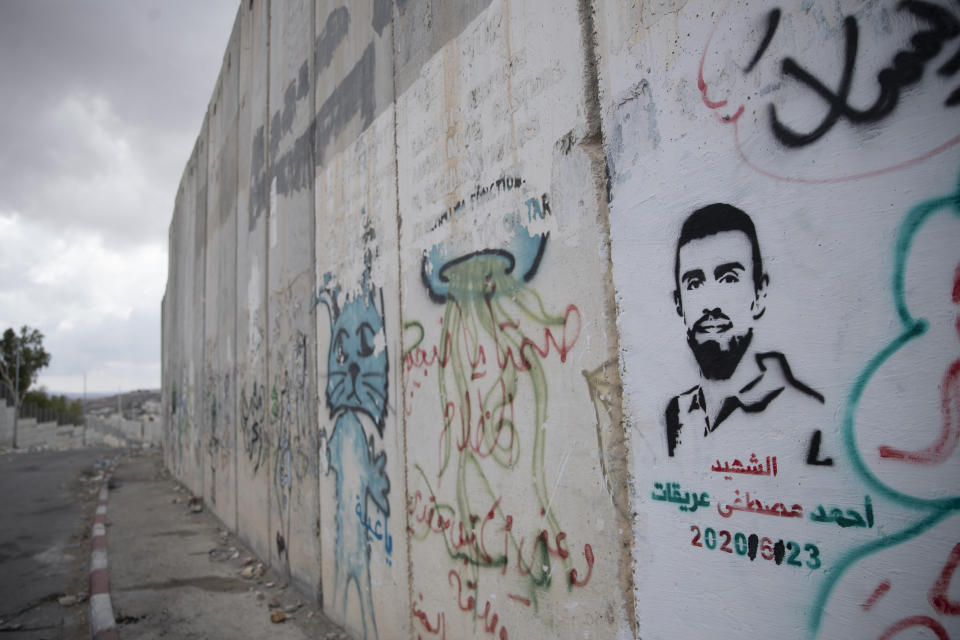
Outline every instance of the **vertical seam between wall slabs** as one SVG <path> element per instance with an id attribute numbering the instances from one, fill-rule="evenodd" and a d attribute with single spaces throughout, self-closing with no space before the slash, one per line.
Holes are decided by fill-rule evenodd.
<path id="1" fill-rule="evenodd" d="M 511 37 L 510 22 L 510 0 L 503 0 L 502 11 L 505 44 L 504 51 L 506 57 L 507 69 L 505 76 L 505 81 L 508 100 L 507 111 L 509 118 L 509 124 L 512 160 L 515 167 L 519 167 L 518 150 L 515 122 L 515 117 L 513 103 L 513 90 L 512 83 L 513 75 Z"/>
<path id="2" fill-rule="evenodd" d="M 271 119 L 270 114 L 270 72 L 272 20 L 272 0 L 266 0 L 266 69 L 265 92 L 266 96 L 265 133 L 263 140 L 265 164 L 265 185 L 267 185 L 267 196 L 264 241 L 264 356 L 263 360 L 264 388 L 265 395 L 269 384 L 270 362 L 270 293 L 269 289 L 270 275 L 270 262 L 269 239 L 272 213 L 270 203 L 270 192 L 272 165 L 269 149 Z M 271 489 L 272 491 L 271 473 L 270 438 L 266 438 L 267 453 L 265 481 L 267 485 L 266 551 L 268 559 L 271 551 L 270 533 L 272 522 Z M 266 433 L 272 435 L 267 428 Z"/>
<path id="3" fill-rule="evenodd" d="M 283 453 L 282 446 L 285 422 L 278 383 L 290 364 L 286 353 L 293 341 L 295 319 L 289 311 L 292 306 L 292 290 L 297 276 L 291 277 L 293 271 L 288 260 L 288 242 L 289 220 L 288 211 L 297 211 L 288 201 L 281 204 L 281 193 L 278 179 L 276 202 L 277 206 L 276 242 L 279 270 L 276 326 L 278 333 L 278 353 L 268 352 L 268 363 L 276 356 L 279 360 L 274 364 L 277 377 L 269 376 L 270 394 L 269 420 L 276 439 L 276 456 L 275 467 L 270 470 L 268 482 L 276 491 L 278 514 L 277 529 L 268 537 L 269 565 L 282 572 L 288 583 L 292 581 L 289 557 L 289 525 L 293 499 L 292 480 L 282 476 L 290 470 L 282 466 Z M 290 58 L 296 56 L 290 52 L 287 27 L 291 24 L 290 12 L 292 3 L 285 0 L 278 5 L 281 22 L 278 55 L 280 67 L 278 105 L 284 101 L 285 88 L 288 78 Z M 270 148 L 275 148 L 279 159 L 283 157 L 282 147 L 285 128 L 280 124 L 276 145 L 271 144 Z M 297 189 L 291 187 L 283 196 L 292 201 Z M 277 393 L 277 415 L 273 416 L 273 392 Z M 285 497 L 285 480 L 289 483 L 290 495 Z M 286 435 L 286 446 L 289 453 L 290 437 L 289 430 Z M 283 539 L 285 547 L 281 552 L 277 539 Z M 279 484 L 276 480 L 279 469 L 283 469 Z M 291 122 L 289 133 L 293 137 L 295 130 Z M 282 112 L 283 107 L 278 107 L 278 112 Z M 276 553 L 276 564 L 272 559 Z"/>
<path id="4" fill-rule="evenodd" d="M 610 337 L 605 362 L 616 359 L 617 364 L 612 374 L 621 390 L 619 394 L 613 394 L 619 420 L 619 424 L 612 424 L 611 428 L 623 430 L 624 439 L 622 446 L 625 454 L 630 454 L 630 433 L 625 427 L 625 415 L 623 409 L 622 379 L 620 374 L 618 317 L 619 311 L 612 279 L 612 244 L 609 203 L 607 198 L 608 164 L 606 160 L 600 100 L 599 72 L 597 54 L 597 34 L 594 19 L 594 0 L 580 0 L 579 7 L 582 45 L 584 54 L 583 85 L 587 129 L 585 139 L 580 143 L 590 160 L 597 211 L 596 217 L 601 237 L 604 241 L 603 258 L 608 267 L 602 283 L 606 305 L 606 333 Z M 619 563 L 621 595 L 626 605 L 627 622 L 633 637 L 639 637 L 637 616 L 633 564 L 633 524 L 631 516 L 623 525 Z M 622 476 L 628 507 L 628 513 L 632 515 L 633 495 L 630 469 L 627 465 Z M 624 516 L 614 503 L 614 509 L 618 520 L 623 520 Z"/>
<path id="5" fill-rule="evenodd" d="M 400 213 L 399 182 L 398 115 L 397 74 L 396 64 L 397 56 L 396 38 L 400 12 L 399 3 L 393 3 L 391 31 L 391 71 L 392 81 L 394 168 L 395 208 L 397 235 L 397 244 L 398 310 L 400 367 L 399 365 L 401 408 L 398 422 L 401 434 L 403 484 L 404 482 L 404 532 L 406 552 L 406 564 L 408 592 L 408 603 L 414 602 L 412 549 L 410 530 L 409 513 L 406 507 L 406 500 L 409 495 L 408 478 L 408 467 L 406 393 L 403 372 L 404 337 L 403 324 L 404 308 L 403 304 L 404 292 L 401 263 L 401 246 L 402 219 Z M 414 624 L 413 608 L 408 606 L 408 619 L 412 638 Z"/>
<path id="6" fill-rule="evenodd" d="M 316 148 L 315 144 L 317 71 L 316 67 L 317 43 L 316 5 L 313 1 L 310 5 L 310 31 L 311 53 L 308 59 L 310 90 L 309 100 L 310 110 L 309 138 L 310 142 L 311 189 L 310 254 L 310 269 L 311 297 L 317 294 L 317 264 L 316 237 L 317 219 Z M 313 368 L 313 382 L 310 406 L 317 406 L 317 410 L 310 413 L 313 417 L 312 424 L 313 435 L 317 435 L 319 428 L 319 407 L 312 402 L 313 398 L 319 398 L 319 363 L 317 355 L 317 345 L 318 339 L 316 313 L 316 306 L 311 303 L 310 314 L 312 321 L 310 325 Z M 322 580 L 323 552 L 319 527 L 315 531 L 316 537 L 317 565 L 320 570 L 315 591 L 315 600 L 322 599 Z M 317 459 L 316 470 L 316 478 L 313 484 L 315 515 L 315 523 L 319 523 L 321 519 L 320 476 L 320 463 Z M 319 446 L 310 453 L 320 455 Z"/>
<path id="7" fill-rule="evenodd" d="M 200 338 L 200 353 L 199 364 L 200 370 L 197 380 L 198 392 L 193 402 L 195 411 L 198 402 L 201 406 L 196 419 L 197 428 L 202 429 L 206 415 L 204 404 L 205 396 L 206 346 L 206 311 L 208 292 L 206 287 L 207 269 L 208 234 L 207 230 L 209 223 L 210 169 L 211 139 L 211 111 L 208 104 L 206 120 L 206 138 L 204 142 L 206 152 L 204 160 L 203 215 L 204 224 L 202 230 L 203 236 L 201 244 L 203 248 L 202 275 L 201 279 L 203 294 L 201 298 L 201 319 L 199 328 Z M 204 498 L 206 494 L 206 458 L 204 444 L 204 432 L 201 431 L 197 446 L 200 458 L 199 480 L 200 478 L 199 497 Z M 219 75 L 215 89 L 219 88 Z M 216 106 L 216 98 L 212 102 Z M 196 365 L 193 370 L 196 374 Z M 196 335 L 191 336 L 196 340 Z"/>
<path id="8" fill-rule="evenodd" d="M 239 479 L 238 466 L 239 432 L 238 409 L 239 395 L 238 391 L 239 377 L 237 373 L 239 366 L 238 327 L 238 319 L 239 261 L 240 257 L 238 235 L 242 227 L 239 216 L 240 196 L 240 168 L 239 155 L 240 151 L 241 71 L 241 62 L 244 42 L 244 14 L 249 12 L 249 4 L 245 7 L 242 1 L 238 12 L 238 31 L 236 101 L 237 106 L 235 136 L 237 143 L 236 182 L 234 212 L 236 232 L 233 239 L 234 249 L 234 280 L 236 288 L 234 295 L 234 309 L 232 351 L 233 349 L 233 374 L 232 423 L 234 431 L 233 444 L 233 478 L 234 514 L 233 531 L 239 534 Z"/>
<path id="9" fill-rule="evenodd" d="M 579 5 L 582 45 L 584 52 L 584 99 L 586 111 L 587 129 L 587 141 L 600 145 L 602 151 L 603 134 L 602 127 L 601 110 L 599 98 L 599 81 L 595 37 L 596 32 L 593 17 L 593 8 L 591 0 L 580 0 Z"/>

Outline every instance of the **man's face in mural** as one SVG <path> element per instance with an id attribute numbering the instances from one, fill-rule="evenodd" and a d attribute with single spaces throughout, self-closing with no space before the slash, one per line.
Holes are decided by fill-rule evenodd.
<path id="1" fill-rule="evenodd" d="M 678 270 L 675 297 L 678 312 L 683 318 L 686 326 L 687 340 L 705 379 L 726 380 L 732 376 L 750 343 L 755 322 L 762 315 L 767 277 L 763 275 L 755 283 L 754 248 L 747 234 L 738 230 L 728 230 L 688 240 L 679 247 L 677 259 Z"/>

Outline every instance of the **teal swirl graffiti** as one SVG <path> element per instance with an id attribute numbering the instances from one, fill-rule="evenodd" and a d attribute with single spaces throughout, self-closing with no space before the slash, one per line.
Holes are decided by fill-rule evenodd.
<path id="1" fill-rule="evenodd" d="M 875 373 L 899 350 L 928 331 L 930 325 L 925 318 L 915 318 L 908 309 L 905 296 L 905 271 L 914 238 L 925 223 L 938 212 L 946 211 L 960 218 L 960 178 L 953 194 L 926 200 L 910 210 L 899 229 L 895 246 L 895 259 L 892 280 L 893 299 L 901 327 L 901 333 L 871 359 L 855 381 L 847 400 L 843 419 L 842 436 L 845 449 L 855 471 L 872 491 L 899 505 L 923 512 L 920 518 L 906 528 L 850 550 L 839 559 L 816 594 L 808 627 L 811 637 L 815 637 L 820 629 L 826 604 L 834 588 L 848 569 L 861 560 L 879 551 L 896 546 L 922 534 L 953 513 L 960 510 L 960 496 L 929 499 L 903 493 L 886 484 L 869 469 L 859 450 L 854 430 L 856 416 L 862 395 Z"/>

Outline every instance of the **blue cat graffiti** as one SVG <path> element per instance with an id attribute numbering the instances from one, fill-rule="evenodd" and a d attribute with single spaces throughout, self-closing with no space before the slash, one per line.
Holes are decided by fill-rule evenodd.
<path id="1" fill-rule="evenodd" d="M 329 436 L 324 428 L 320 433 L 321 443 L 326 442 L 325 453 L 330 470 L 335 474 L 336 512 L 335 578 L 333 588 L 333 602 L 346 612 L 352 582 L 359 596 L 364 638 L 377 638 L 370 578 L 370 544 L 382 519 L 385 531 L 390 512 L 389 498 L 390 482 L 385 470 L 387 458 L 385 451 L 378 449 L 373 432 L 382 440 L 387 409 L 388 387 L 388 359 L 385 334 L 382 290 L 371 283 L 370 276 L 371 253 L 365 253 L 365 266 L 361 290 L 356 293 L 344 293 L 328 273 L 314 303 L 324 304 L 329 312 L 331 329 L 327 371 L 326 402 L 334 426 Z"/>

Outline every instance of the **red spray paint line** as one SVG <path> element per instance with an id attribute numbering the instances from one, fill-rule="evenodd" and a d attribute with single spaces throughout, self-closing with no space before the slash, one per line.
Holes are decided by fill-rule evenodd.
<path id="1" fill-rule="evenodd" d="M 868 598 L 865 602 L 861 604 L 861 608 L 865 611 L 869 611 L 877 601 L 887 593 L 891 589 L 891 584 L 889 580 L 883 580 Z"/>

